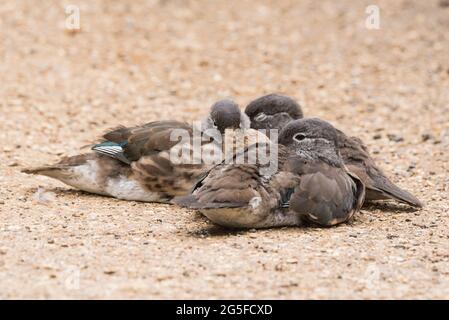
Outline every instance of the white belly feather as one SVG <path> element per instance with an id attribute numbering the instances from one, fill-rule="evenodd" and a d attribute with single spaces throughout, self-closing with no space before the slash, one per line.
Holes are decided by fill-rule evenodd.
<path id="1" fill-rule="evenodd" d="M 108 178 L 105 189 L 108 194 L 116 198 L 126 200 L 130 200 L 148 202 L 157 202 L 163 200 L 160 194 L 155 192 L 151 192 L 145 189 L 136 181 L 124 176 L 120 176 L 115 178 Z"/>
<path id="2" fill-rule="evenodd" d="M 92 193 L 111 196 L 119 199 L 128 200 L 149 202 L 160 201 L 162 197 L 159 193 L 151 192 L 143 188 L 138 182 L 123 175 L 112 178 L 106 178 L 106 180 L 101 181 L 102 179 L 98 176 L 99 169 L 97 161 L 93 160 L 89 160 L 84 164 L 71 168 L 71 174 L 63 179 L 59 178 L 65 183 L 80 190 Z"/>
<path id="3" fill-rule="evenodd" d="M 89 160 L 84 164 L 76 166 L 71 168 L 71 174 L 66 178 L 61 178 L 61 182 L 62 181 L 67 184 L 76 188 L 87 192 L 99 194 L 103 195 L 107 195 L 107 193 L 99 182 L 98 179 L 98 172 L 99 168 L 96 160 Z"/>

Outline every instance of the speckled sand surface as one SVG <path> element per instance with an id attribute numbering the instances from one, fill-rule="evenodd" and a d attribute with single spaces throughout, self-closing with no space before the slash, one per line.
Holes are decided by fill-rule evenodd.
<path id="1" fill-rule="evenodd" d="M 366 6 L 374 1 L 45 1 L 3 0 L 0 6 L 0 298 L 375 298 L 449 298 L 449 8 L 440 6 L 438 1 L 375 1 L 381 9 L 380 31 L 365 29 Z M 303 106 L 306 114 L 325 118 L 350 134 L 362 137 L 392 179 L 427 203 L 425 210 L 413 211 L 402 205 L 383 205 L 366 208 L 351 223 L 332 228 L 291 228 L 251 231 L 229 231 L 213 225 L 197 213 L 165 205 L 128 202 L 77 192 L 52 179 L 21 174 L 23 167 L 52 163 L 62 155 L 74 155 L 108 128 L 119 124 L 130 125 L 158 119 L 198 119 L 215 99 L 232 96 L 242 107 L 257 96 L 274 91 L 294 96 Z M 69 32 L 64 29 L 65 4 L 78 4 L 81 11 L 81 31 Z M 36 201 L 37 187 L 42 187 L 47 202 Z"/>

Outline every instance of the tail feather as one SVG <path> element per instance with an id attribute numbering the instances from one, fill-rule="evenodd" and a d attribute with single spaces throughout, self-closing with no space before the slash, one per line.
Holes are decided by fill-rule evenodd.
<path id="1" fill-rule="evenodd" d="M 388 180 L 384 180 L 382 184 L 378 186 L 373 190 L 367 190 L 366 198 L 369 200 L 375 200 L 380 199 L 391 198 L 418 208 L 422 208 L 424 205 L 423 203 L 409 192 L 398 187 Z"/>
<path id="2" fill-rule="evenodd" d="M 32 168 L 27 168 L 20 171 L 27 174 L 40 175 L 47 176 L 49 177 L 58 179 L 67 174 L 67 167 L 65 166 L 57 165 L 54 165 L 50 166 L 44 166 Z"/>
<path id="3" fill-rule="evenodd" d="M 171 203 L 182 207 L 189 208 L 193 208 L 191 207 L 197 204 L 197 202 L 196 198 L 192 195 L 188 195 L 186 196 L 180 196 L 176 197 L 171 200 Z"/>
<path id="4" fill-rule="evenodd" d="M 249 204 L 243 204 L 226 202 L 220 203 L 200 203 L 194 195 L 186 195 L 188 196 L 183 196 L 175 197 L 171 202 L 182 207 L 186 207 L 187 208 L 200 210 L 203 209 L 209 209 L 230 208 L 238 208 L 247 206 Z"/>

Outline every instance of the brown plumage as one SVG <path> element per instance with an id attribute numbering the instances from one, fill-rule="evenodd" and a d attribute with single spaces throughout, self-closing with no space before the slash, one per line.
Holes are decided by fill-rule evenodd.
<path id="1" fill-rule="evenodd" d="M 302 118 L 303 114 L 301 106 L 293 99 L 287 96 L 273 93 L 258 98 L 249 103 L 245 109 L 245 112 L 251 121 L 251 128 L 258 129 L 281 129 L 290 121 Z"/>
<path id="2" fill-rule="evenodd" d="M 32 168 L 22 170 L 22 172 L 29 174 L 42 175 L 56 179 L 68 185 L 87 192 L 103 195 L 111 195 L 108 189 L 108 181 L 117 179 L 120 177 L 130 178 L 132 174 L 130 167 L 123 163 L 109 157 L 100 154 L 92 153 L 88 153 L 69 157 L 64 157 L 57 164 Z"/>
<path id="3" fill-rule="evenodd" d="M 78 189 L 93 193 L 112 196 L 121 199 L 154 202 L 168 202 L 172 197 L 187 194 L 200 175 L 211 166 L 202 156 L 206 151 L 221 151 L 222 146 L 228 144 L 232 146 L 232 141 L 241 141 L 242 135 L 248 134 L 252 137 L 256 136 L 249 131 L 249 121 L 246 116 L 242 115 L 237 105 L 228 99 L 215 103 L 211 108 L 210 115 L 198 126 L 194 127 L 183 122 L 175 121 L 157 121 L 134 127 L 117 127 L 104 134 L 100 143 L 93 146 L 94 153 L 87 154 L 66 158 L 54 165 L 24 170 L 25 173 L 45 175 L 59 180 Z M 223 139 L 222 133 L 226 132 L 225 139 L 226 143 L 222 145 L 213 140 L 204 139 L 199 145 L 201 153 L 193 152 L 192 137 L 195 129 L 199 134 L 207 132 L 216 128 L 214 138 Z M 187 157 L 192 156 L 190 163 L 174 162 L 171 156 L 176 155 L 184 150 Z M 181 132 L 183 140 L 177 135 Z"/>
<path id="4" fill-rule="evenodd" d="M 421 208 L 423 205 L 420 200 L 407 191 L 400 188 L 393 183 L 376 164 L 369 153 L 368 149 L 359 138 L 346 136 L 342 131 L 338 131 L 338 139 L 337 139 L 339 150 L 347 168 L 358 176 L 364 183 L 367 189 L 366 194 L 366 200 L 382 200 L 393 199 L 400 202 L 405 203 L 411 206 Z"/>
<path id="5" fill-rule="evenodd" d="M 192 126 L 184 122 L 167 120 L 169 121 L 155 121 L 139 126 L 127 128 L 122 126 L 111 130 L 103 135 L 103 141 L 109 141 L 117 143 L 121 143 L 126 142 L 126 145 L 123 147 L 125 156 L 131 161 L 137 161 L 141 156 L 151 155 L 171 148 L 179 142 L 179 140 L 170 140 L 171 134 L 174 130 L 183 130 L 191 136 L 192 134 Z"/>
<path id="6" fill-rule="evenodd" d="M 213 222 L 227 227 L 256 228 L 299 225 L 306 221 L 323 226 L 331 226 L 348 220 L 360 209 L 364 198 L 364 187 L 359 178 L 352 174 L 348 173 L 338 154 L 335 144 L 336 133 L 332 134 L 333 127 L 322 121 L 314 119 L 305 119 L 291 122 L 281 131 L 278 158 L 278 170 L 269 174 L 261 174 L 262 164 L 258 162 L 254 164 L 220 164 L 211 169 L 207 174 L 195 187 L 191 195 L 186 197 L 175 198 L 175 203 L 199 210 Z M 252 147 L 257 149 L 260 145 L 253 145 L 244 152 L 248 153 Z M 305 139 L 297 140 L 298 135 L 306 135 Z"/>
<path id="7" fill-rule="evenodd" d="M 400 188 L 392 182 L 375 162 L 364 143 L 358 137 L 350 137 L 346 135 L 341 131 L 337 130 L 337 144 L 345 165 L 361 179 L 366 186 L 366 200 L 383 200 L 392 199 L 419 208 L 424 205 L 417 198 L 407 191 Z M 292 98 L 275 94 L 271 94 L 257 99 L 250 103 L 247 107 L 245 111 L 251 119 L 251 128 L 264 129 L 276 129 L 281 130 L 289 122 L 303 117 L 302 109 Z"/>

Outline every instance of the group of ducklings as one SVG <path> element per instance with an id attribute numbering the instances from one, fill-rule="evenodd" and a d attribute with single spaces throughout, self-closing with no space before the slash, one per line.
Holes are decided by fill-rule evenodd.
<path id="1" fill-rule="evenodd" d="M 331 226 L 347 221 L 360 210 L 365 201 L 391 199 L 416 207 L 422 207 L 422 203 L 410 193 L 396 186 L 375 163 L 367 148 L 360 139 L 348 136 L 325 121 L 315 118 L 304 118 L 301 107 L 293 98 L 278 94 L 269 94 L 252 101 L 242 114 L 238 105 L 231 100 L 222 100 L 213 104 L 207 117 L 198 126 L 172 120 L 157 121 L 134 127 L 118 127 L 103 135 L 102 142 L 92 147 L 92 152 L 64 158 L 57 164 L 24 170 L 25 173 L 44 175 L 58 180 L 79 190 L 126 200 L 170 203 L 198 210 L 214 223 L 227 227 L 246 228 L 260 228 L 309 224 L 324 226 Z M 177 132 L 183 132 L 191 136 L 198 132 L 210 138 L 200 141 L 197 145 L 203 153 L 220 139 L 223 159 L 212 163 L 205 160 L 200 152 L 200 159 L 189 163 L 174 161 L 173 154 L 179 153 L 179 139 L 173 139 Z M 249 160 L 252 151 L 266 145 L 276 157 L 275 170 L 267 170 L 267 165 L 258 160 L 251 162 L 228 161 L 239 156 Z M 195 139 L 190 139 L 181 146 L 193 146 Z M 231 144 L 237 144 L 242 148 L 227 148 Z M 219 137 L 210 134 L 211 130 L 218 132 Z"/>

